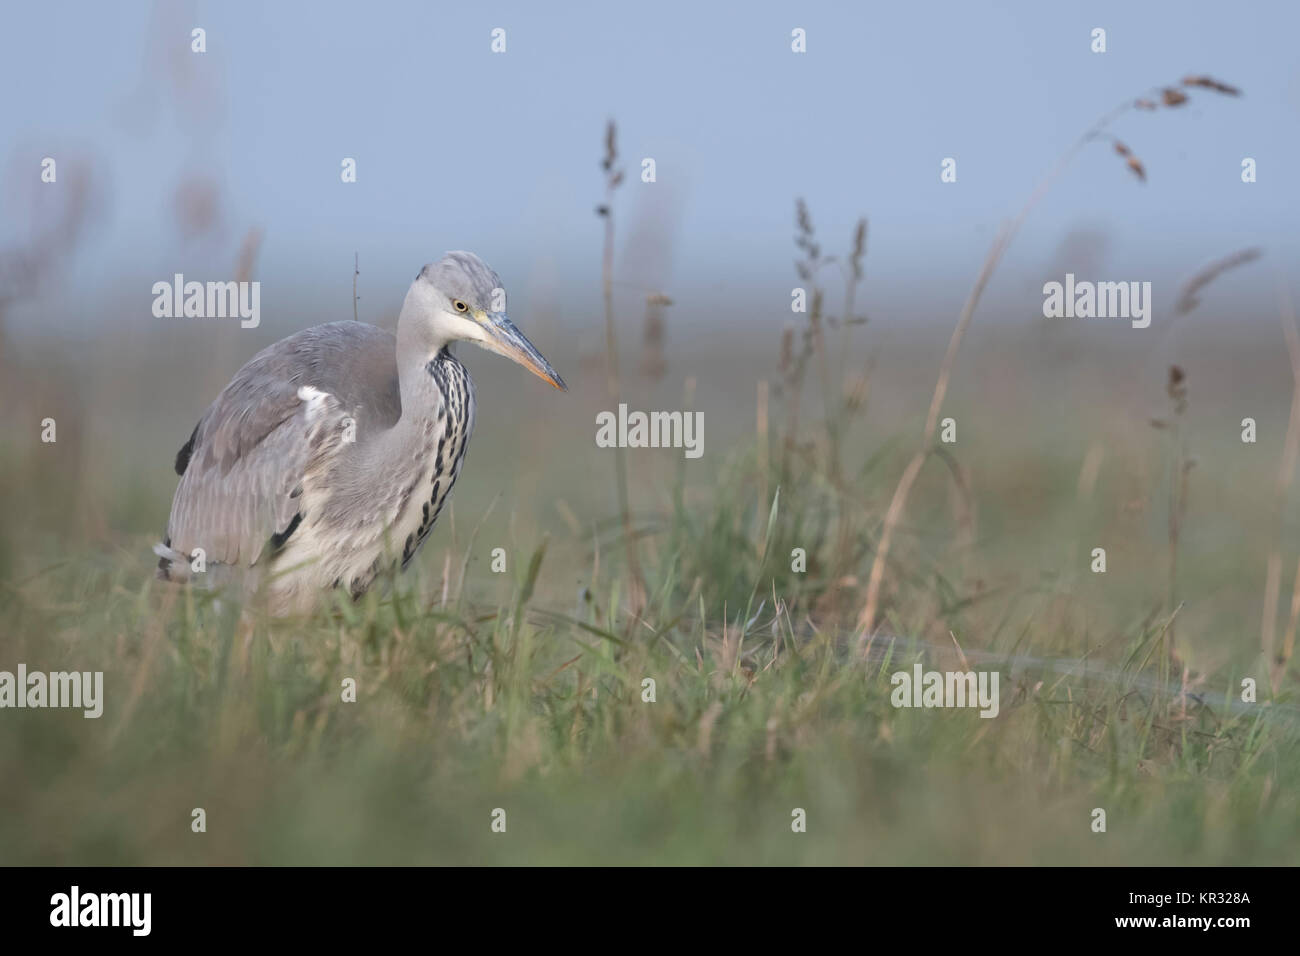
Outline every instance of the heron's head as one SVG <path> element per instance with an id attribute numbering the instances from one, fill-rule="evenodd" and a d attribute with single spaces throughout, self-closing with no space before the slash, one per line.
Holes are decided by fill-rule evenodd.
<path id="1" fill-rule="evenodd" d="M 467 341 L 504 356 L 520 364 L 558 389 L 567 390 L 567 386 L 549 363 L 507 316 L 505 291 L 499 276 L 479 257 L 470 252 L 454 251 L 423 267 L 409 290 L 403 312 L 413 311 L 420 326 L 419 335 L 438 347 L 452 341 Z"/>

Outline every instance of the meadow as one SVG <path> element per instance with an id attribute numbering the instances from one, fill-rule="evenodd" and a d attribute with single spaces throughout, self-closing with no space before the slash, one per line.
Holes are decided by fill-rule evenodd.
<path id="1" fill-rule="evenodd" d="M 611 450 L 594 444 L 596 413 L 608 406 L 601 363 L 557 352 L 573 391 L 544 400 L 511 367 L 469 356 L 481 393 L 480 423 L 453 505 L 410 572 L 385 589 L 308 620 L 281 621 L 154 581 L 150 547 L 164 521 L 174 479 L 168 463 L 198 407 L 149 400 L 148 351 L 120 336 L 84 353 L 50 347 L 39 366 L 11 367 L 4 444 L 0 660 L 34 669 L 105 671 L 105 713 L 7 710 L 0 733 L 0 854 L 7 863 L 727 863 L 857 864 L 1284 863 L 1300 848 L 1294 672 L 1285 668 L 1274 693 L 1258 624 L 1269 553 L 1284 536 L 1279 645 L 1287 625 L 1295 517 L 1272 506 L 1291 386 L 1285 352 L 1266 337 L 1223 339 L 1208 326 L 1184 348 L 1186 408 L 1175 413 L 1164 375 L 1115 328 L 1030 322 L 973 335 L 945 405 L 958 438 L 922 470 L 889 558 L 875 640 L 864 654 L 856 624 L 890 496 L 915 446 L 944 336 L 894 337 L 888 357 L 864 348 L 867 390 L 851 368 L 840 421 L 829 431 L 815 374 L 793 382 L 801 337 L 750 357 L 669 348 L 659 383 L 628 373 L 624 386 L 635 408 L 701 407 L 707 422 L 706 454 L 697 462 L 672 449 L 628 450 L 630 518 L 639 577 L 631 576 Z M 889 676 L 920 661 L 928 668 L 998 670 L 1003 700 L 995 720 L 967 710 L 893 708 Z M 1169 519 L 1182 449 L 1151 417 L 1176 417 L 1191 457 L 1172 585 Z M 180 350 L 168 364 L 178 381 L 225 373 Z M 1263 424 L 1257 444 L 1242 443 L 1240 419 L 1251 413 Z M 47 413 L 61 422 L 56 444 L 34 440 Z M 1258 703 L 1241 703 L 1241 678 L 1257 679 Z M 1107 547 L 1107 572 L 1091 571 L 1093 546 Z M 506 573 L 490 570 L 496 547 L 507 552 Z M 202 807 L 207 832 L 191 832 L 192 810 Z M 806 572 L 792 571 L 792 549 L 806 550 Z M 792 832 L 794 808 L 806 811 L 807 832 Z M 1107 810 L 1107 832 L 1090 828 L 1097 807 Z M 496 809 L 506 810 L 506 833 L 490 829 Z M 356 703 L 342 701 L 346 678 L 356 681 Z"/>
<path id="2" fill-rule="evenodd" d="M 524 325 L 572 387 L 564 396 L 489 357 L 462 350 L 479 386 L 478 427 L 451 504 L 409 573 L 307 619 L 271 620 L 257 606 L 157 582 L 150 547 L 161 534 L 175 480 L 169 464 L 205 404 L 260 344 L 321 318 L 283 314 L 254 332 L 227 327 L 160 326 L 139 315 L 76 337 L 14 332 L 0 343 L 5 421 L 0 436 L 0 667 L 105 672 L 105 713 L 10 709 L 0 715 L 0 861 L 13 864 L 1272 864 L 1293 862 L 1300 847 L 1300 720 L 1292 655 L 1300 612 L 1293 502 L 1300 338 L 1284 295 L 1275 307 L 1242 282 L 1253 255 L 1196 274 L 1148 330 L 1122 322 L 1044 319 L 1036 283 L 1010 282 L 979 307 L 1008 235 L 998 238 L 964 308 L 937 295 L 926 307 L 957 322 L 901 329 L 862 293 L 867 223 L 840 242 L 817 234 L 814 211 L 796 206 L 794 278 L 808 291 L 808 308 L 740 339 L 699 331 L 689 296 L 646 296 L 644 317 L 614 306 L 612 205 L 619 182 L 610 132 L 601 311 L 564 327 Z M 893 706 L 891 676 L 922 668 L 998 673 L 999 714 Z M 600 447 L 596 424 L 623 401 L 633 408 L 703 413 L 703 451 Z M 1136 175 L 1146 174 L 1127 148 L 1115 150 Z M 40 441 L 46 418 L 57 422 L 57 441 Z"/>

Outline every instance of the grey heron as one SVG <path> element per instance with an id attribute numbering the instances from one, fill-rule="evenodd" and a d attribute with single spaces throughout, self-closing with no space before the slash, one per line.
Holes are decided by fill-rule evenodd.
<path id="1" fill-rule="evenodd" d="M 407 292 L 394 334 L 351 319 L 307 328 L 262 350 L 237 373 L 201 418 L 174 461 L 179 480 L 163 542 L 153 548 L 159 559 L 157 576 L 168 581 L 190 581 L 201 567 L 211 583 L 225 583 L 239 570 L 251 586 L 266 586 L 273 614 L 308 613 L 330 589 L 341 588 L 358 598 L 386 568 L 407 567 L 431 530 L 460 472 L 475 417 L 474 387 L 467 370 L 450 352 L 451 343 L 465 340 L 510 358 L 560 390 L 567 389 L 559 375 L 505 314 L 502 281 L 479 257 L 467 252 L 451 252 L 422 269 Z"/>

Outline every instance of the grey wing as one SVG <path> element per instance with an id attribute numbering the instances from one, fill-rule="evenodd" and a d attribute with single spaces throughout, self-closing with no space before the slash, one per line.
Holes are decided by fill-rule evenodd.
<path id="1" fill-rule="evenodd" d="M 377 417 L 394 417 L 395 363 L 391 334 L 357 323 L 335 323 L 303 331 L 264 350 L 241 370 L 202 417 L 175 463 L 182 477 L 175 494 L 162 555 L 166 563 L 202 547 L 207 561 L 248 567 L 256 563 L 270 547 L 273 552 L 294 532 L 300 519 L 301 482 L 306 471 L 337 437 L 335 428 L 345 416 L 344 403 L 327 388 L 350 392 L 348 404 Z M 378 369 L 374 374 L 360 372 L 356 362 Z M 394 380 L 389 382 L 384 356 L 393 366 Z"/>
<path id="2" fill-rule="evenodd" d="M 226 390 L 197 426 L 186 468 L 174 496 L 165 545 L 187 557 L 200 547 L 210 562 L 248 566 L 256 563 L 269 541 L 287 538 L 298 515 L 298 498 L 294 493 L 314 453 L 306 413 L 308 403 L 299 397 L 297 387 L 263 382 L 256 399 L 246 401 Z"/>

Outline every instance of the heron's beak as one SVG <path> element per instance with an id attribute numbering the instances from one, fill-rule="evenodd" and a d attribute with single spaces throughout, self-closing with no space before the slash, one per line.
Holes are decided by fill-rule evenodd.
<path id="1" fill-rule="evenodd" d="M 516 327 L 504 312 L 486 314 L 480 322 L 487 335 L 487 340 L 482 343 L 485 347 L 502 355 L 523 366 L 559 390 L 567 391 L 567 387 L 561 377 L 535 347 Z"/>

